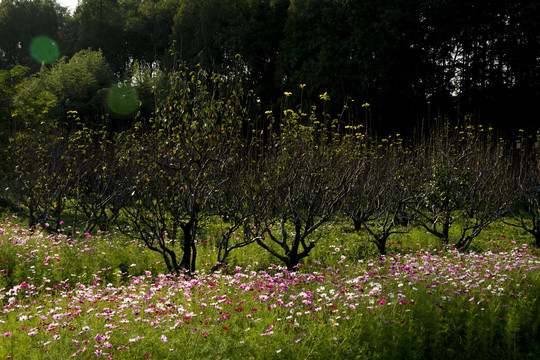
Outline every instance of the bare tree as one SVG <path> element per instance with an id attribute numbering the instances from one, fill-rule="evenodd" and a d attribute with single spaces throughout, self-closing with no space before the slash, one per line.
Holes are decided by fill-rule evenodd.
<path id="1" fill-rule="evenodd" d="M 535 142 L 532 146 L 532 148 L 523 146 L 517 153 L 512 164 L 509 181 L 512 185 L 512 192 L 514 196 L 514 202 L 503 220 L 505 224 L 523 229 L 528 233 L 533 236 L 537 247 L 540 247 L 540 163 L 538 160 L 538 151 L 537 147 L 539 143 Z"/>
<path id="2" fill-rule="evenodd" d="M 12 142 L 13 147 L 9 149 L 10 159 L 13 165 L 13 173 L 8 182 L 10 191 L 21 210 L 28 216 L 29 226 L 50 224 L 50 230 L 57 230 L 61 220 L 61 216 L 66 207 L 66 203 L 73 184 L 71 176 L 69 156 L 67 156 L 69 142 L 66 137 L 57 134 L 51 129 L 40 134 L 22 133 L 18 135 L 17 142 Z"/>
<path id="3" fill-rule="evenodd" d="M 365 229 L 369 235 L 371 242 L 376 245 L 380 254 L 385 254 L 388 239 L 391 235 L 409 232 L 410 218 L 406 213 L 407 203 L 411 199 L 409 190 L 405 184 L 403 171 L 406 167 L 406 158 L 400 141 L 389 143 L 386 138 L 381 147 L 369 146 L 359 150 L 359 155 L 356 165 L 359 169 L 356 173 L 352 187 L 343 207 L 344 213 L 351 218 L 357 231 Z"/>
<path id="4" fill-rule="evenodd" d="M 420 175 L 416 178 L 418 182 L 416 186 L 416 201 L 408 205 L 415 214 L 416 223 L 441 240 L 445 245 L 455 240 L 455 247 L 465 250 L 480 233 L 487 226 L 497 219 L 506 211 L 509 201 L 507 183 L 499 178 L 499 174 L 504 173 L 507 163 L 504 154 L 504 144 L 495 140 L 489 130 L 485 131 L 482 127 L 464 126 L 451 129 L 446 125 L 438 129 L 426 143 L 418 146 L 416 150 L 417 170 Z"/>
<path id="5" fill-rule="evenodd" d="M 307 257 L 323 234 L 314 235 L 315 231 L 334 217 L 350 189 L 355 167 L 349 166 L 350 158 L 339 149 L 339 140 L 330 141 L 324 129 L 318 130 L 316 126 L 301 126 L 293 119 L 286 119 L 273 145 L 274 152 L 265 159 L 265 173 L 260 185 L 271 194 L 272 205 L 264 222 L 265 239 L 256 239 L 259 245 L 286 265 L 288 270 L 293 270 L 303 258 Z"/>
<path id="6" fill-rule="evenodd" d="M 185 70 L 171 74 L 168 96 L 161 105 L 159 113 L 151 129 L 136 135 L 125 156 L 133 171 L 133 184 L 131 190 L 133 204 L 122 209 L 130 220 L 131 233 L 140 238 L 151 249 L 160 253 L 170 271 L 177 272 L 186 271 L 195 272 L 197 253 L 195 241 L 201 217 L 210 215 L 209 211 L 216 196 L 220 196 L 223 185 L 231 182 L 229 167 L 235 151 L 242 148 L 241 131 L 246 109 L 241 85 L 233 73 L 227 76 L 209 75 L 199 69 L 191 72 Z M 177 258 L 176 250 L 177 244 L 182 249 L 181 259 Z"/>
<path id="7" fill-rule="evenodd" d="M 230 181 L 218 191 L 222 193 L 215 198 L 213 212 L 220 218 L 223 228 L 218 244 L 217 263 L 212 270 L 216 270 L 226 263 L 230 254 L 233 250 L 242 248 L 262 239 L 266 230 L 265 224 L 272 202 L 268 187 L 261 186 L 261 179 L 264 174 L 262 170 L 261 161 L 252 160 L 248 157 L 230 167 Z"/>

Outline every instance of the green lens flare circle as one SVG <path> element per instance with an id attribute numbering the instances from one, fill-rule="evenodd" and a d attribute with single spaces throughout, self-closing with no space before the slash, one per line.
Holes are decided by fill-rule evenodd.
<path id="1" fill-rule="evenodd" d="M 50 64 L 56 61 L 59 57 L 60 53 L 58 44 L 52 39 L 46 36 L 37 36 L 31 40 L 29 48 L 30 54 L 37 62 L 42 63 Z"/>
<path id="2" fill-rule="evenodd" d="M 138 98 L 136 90 L 132 86 L 124 84 L 113 85 L 108 91 L 107 96 L 107 103 L 112 112 L 121 115 L 128 115 L 133 113 L 137 109 L 138 105 Z"/>

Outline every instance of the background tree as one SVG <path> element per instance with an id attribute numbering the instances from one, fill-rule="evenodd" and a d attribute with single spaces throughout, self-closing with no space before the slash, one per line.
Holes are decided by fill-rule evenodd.
<path id="1" fill-rule="evenodd" d="M 43 66 L 41 71 L 33 77 L 28 77 L 16 86 L 12 103 L 13 109 L 11 113 L 12 121 L 14 125 L 14 129 L 25 131 L 44 128 L 57 127 L 52 118 L 50 112 L 54 110 L 58 103 L 56 95 L 48 88 L 46 78 L 49 71 Z M 40 137 L 42 133 L 38 130 L 36 135 Z"/>
<path id="2" fill-rule="evenodd" d="M 425 99 L 425 92 L 422 86 L 422 74 L 426 60 L 418 43 L 419 25 L 419 2 L 339 1 L 313 0 L 297 0 L 291 2 L 285 30 L 277 76 L 290 88 L 306 82 L 312 90 L 311 97 L 326 91 L 334 101 L 330 105 L 333 112 L 340 111 L 344 100 L 348 98 L 356 99 L 358 106 L 368 101 L 374 122 L 378 130 L 391 129 L 398 132 L 411 126 L 411 119 L 418 114 L 418 102 Z"/>
<path id="3" fill-rule="evenodd" d="M 169 38 L 171 34 L 174 21 L 174 17 L 178 10 L 179 2 L 174 0 L 134 0 L 132 1 L 126 1 L 121 4 L 124 8 L 126 13 L 126 19 L 124 27 L 128 52 L 131 59 L 137 59 L 142 65 L 150 65 L 154 63 L 160 63 L 166 54 L 169 47 Z"/>
<path id="4" fill-rule="evenodd" d="M 96 123 L 103 125 L 104 116 L 108 109 L 106 108 L 104 92 L 113 82 L 114 78 L 110 67 L 101 51 L 83 50 L 77 53 L 70 59 L 64 58 L 53 65 L 48 73 L 44 76 L 44 80 L 48 89 L 55 94 L 58 100 L 58 104 L 54 115 L 62 122 L 66 122 L 69 120 L 68 111 L 76 111 L 78 116 L 83 123 L 91 124 Z M 76 124 L 68 124 L 73 127 Z"/>
<path id="5" fill-rule="evenodd" d="M 57 41 L 59 40 L 63 25 L 67 15 L 67 10 L 59 5 L 53 0 L 3 0 L 0 4 L 0 69 L 9 69 L 17 65 L 21 65 L 29 67 L 35 70 L 39 70 L 41 63 L 34 60 L 31 56 L 28 50 L 32 39 L 38 36 L 47 36 Z"/>
<path id="6" fill-rule="evenodd" d="M 461 121 L 464 117 L 505 130 L 527 129 L 535 131 L 538 126 L 538 103 L 540 45 L 539 30 L 540 7 L 534 2 L 477 1 L 407 0 L 374 1 L 324 0 L 177 0 L 83 0 L 72 17 L 52 0 L 4 0 L 0 8 L 0 68 L 10 69 L 19 64 L 30 66 L 32 72 L 38 71 L 41 62 L 32 60 L 27 45 L 36 35 L 47 35 L 60 45 L 59 55 L 71 56 L 81 50 L 101 50 L 116 79 L 129 82 L 130 66 L 137 61 L 141 68 L 164 71 L 173 70 L 180 60 L 192 65 L 200 64 L 206 71 L 226 73 L 234 66 L 235 55 L 240 54 L 245 62 L 242 71 L 246 84 L 257 93 L 259 106 L 264 110 L 273 110 L 276 116 L 284 91 L 290 91 L 301 84 L 308 84 L 301 101 L 315 105 L 319 94 L 328 93 L 327 111 L 360 121 L 363 111 L 362 104 L 370 103 L 371 133 L 384 136 L 393 133 L 411 134 L 415 128 L 432 126 L 437 118 Z M 99 109 L 93 109 L 96 118 L 102 115 Z"/>
<path id="7" fill-rule="evenodd" d="M 17 87 L 21 81 L 23 81 L 29 70 L 28 68 L 21 66 L 16 66 L 10 70 L 0 70 L 0 143 L 6 142 L 9 135 L 13 134 L 17 129 L 16 125 L 13 118 L 14 104 L 14 99 L 17 93 Z"/>
<path id="8" fill-rule="evenodd" d="M 234 64 L 236 55 L 241 54 L 244 61 L 243 75 L 250 88 L 256 91 L 260 100 L 266 105 L 270 104 L 282 92 L 276 90 L 274 78 L 277 57 L 280 51 L 280 44 L 287 15 L 289 0 L 274 0 L 254 1 L 250 0 L 232 1 L 202 0 L 204 1 L 182 0 L 178 12 L 175 17 L 172 32 L 173 47 L 176 51 L 176 57 L 193 65 L 199 63 L 206 69 L 219 72 L 227 71 Z"/>
<path id="9" fill-rule="evenodd" d="M 111 67 L 113 73 L 119 73 L 123 71 L 127 65 L 130 59 L 127 49 L 127 42 L 124 30 L 126 18 L 126 13 L 117 0 L 82 0 L 75 12 L 74 19 L 77 24 L 77 33 L 76 50 L 91 49 L 95 51 L 101 50 L 105 58 Z"/>
<path id="10" fill-rule="evenodd" d="M 178 12 L 175 16 L 172 31 L 173 46 L 180 61 L 186 61 L 190 64 L 193 65 L 199 62 L 211 71 L 218 71 L 223 69 L 222 65 L 225 60 L 226 54 L 223 47 L 226 38 L 227 24 L 232 18 L 236 17 L 238 8 L 234 6 L 232 1 L 205 0 L 201 1 L 191 0 L 181 0 Z"/>

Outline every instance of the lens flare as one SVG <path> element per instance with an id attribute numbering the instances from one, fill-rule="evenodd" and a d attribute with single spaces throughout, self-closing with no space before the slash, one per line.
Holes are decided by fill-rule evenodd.
<path id="1" fill-rule="evenodd" d="M 132 113 L 137 109 L 138 105 L 138 98 L 136 90 L 132 86 L 125 84 L 118 84 L 113 86 L 108 90 L 107 99 L 107 103 L 110 109 L 115 113 L 121 115 L 128 115 Z"/>
<path id="2" fill-rule="evenodd" d="M 30 54 L 37 62 L 42 63 L 50 64 L 56 61 L 59 57 L 60 53 L 58 44 L 52 39 L 46 36 L 37 36 L 31 40 L 29 48 Z"/>

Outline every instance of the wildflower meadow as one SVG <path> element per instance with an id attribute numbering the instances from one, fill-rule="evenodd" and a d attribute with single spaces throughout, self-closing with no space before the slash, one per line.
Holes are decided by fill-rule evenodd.
<path id="1" fill-rule="evenodd" d="M 540 359 L 540 139 L 539 92 L 538 1 L 505 2 L 290 0 L 82 0 L 76 9 L 61 6 L 64 0 L 0 0 L 0 359 L 292 359 Z"/>
<path id="2" fill-rule="evenodd" d="M 466 253 L 421 243 L 416 247 L 395 247 L 392 254 L 358 259 L 342 231 L 342 238 L 327 236 L 320 248 L 328 255 L 299 266 L 295 272 L 274 264 L 270 258 L 246 252 L 236 254 L 236 264 L 211 273 L 211 259 L 216 253 L 210 237 L 201 248 L 200 270 L 191 275 L 169 275 L 158 257 L 138 242 L 114 233 L 84 234 L 74 238 L 61 231 L 52 233 L 40 228 L 28 229 L 18 225 L 17 219 L 6 218 L 0 226 L 0 359 L 142 359 L 146 358 L 167 359 L 323 359 L 327 358 L 376 359 L 535 358 L 540 352 L 540 274 L 540 255 L 527 242 L 499 239 L 490 242 L 480 251 Z"/>

